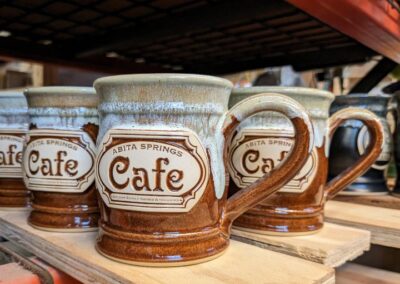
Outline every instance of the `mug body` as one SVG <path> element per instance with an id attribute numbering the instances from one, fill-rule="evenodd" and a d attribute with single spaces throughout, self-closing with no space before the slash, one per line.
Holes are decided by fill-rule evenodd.
<path id="1" fill-rule="evenodd" d="M 327 178 L 328 152 L 329 141 L 328 130 L 329 107 L 335 96 L 331 93 L 314 89 L 291 87 L 253 87 L 234 89 L 229 104 L 230 108 L 240 101 L 250 96 L 260 93 L 281 93 L 299 102 L 307 111 L 313 124 L 314 132 L 314 147 L 306 163 L 293 179 L 274 194 L 238 218 L 234 223 L 235 227 L 243 230 L 252 231 L 264 234 L 301 234 L 312 233 L 322 228 L 323 222 L 323 209 L 325 200 L 324 187 Z M 291 150 L 295 134 L 291 123 L 284 117 L 277 113 L 265 112 L 247 119 L 241 123 L 231 141 L 229 152 L 229 169 L 230 177 L 229 194 L 233 194 L 252 183 L 279 165 Z"/>
<path id="2" fill-rule="evenodd" d="M 93 88 L 75 87 L 43 87 L 28 89 L 25 93 L 28 102 L 30 122 L 23 158 L 23 171 L 25 184 L 32 191 L 32 211 L 27 221 L 33 226 L 44 230 L 73 232 L 77 231 L 96 230 L 99 217 L 99 212 L 96 195 L 94 166 L 96 151 L 95 143 L 98 132 L 98 116 L 97 112 L 98 98 Z"/>
<path id="3" fill-rule="evenodd" d="M 387 118 L 388 110 L 388 106 L 391 96 L 385 95 L 352 94 L 344 96 L 337 96 L 331 107 L 331 115 L 341 109 L 349 107 L 356 107 L 366 109 L 371 111 L 378 116 L 384 130 L 384 143 L 381 154 L 368 171 L 358 178 L 344 190 L 339 193 L 341 195 L 377 195 L 388 194 L 388 189 L 385 176 L 385 171 L 388 167 L 391 158 L 393 145 L 392 138 Z M 370 137 L 366 127 L 362 122 L 355 120 L 348 120 L 338 128 L 332 138 L 330 150 L 329 169 L 329 179 L 333 178 L 355 163 L 366 150 L 369 144 Z"/>
<path id="4" fill-rule="evenodd" d="M 394 141 L 394 159 L 396 168 L 397 176 L 395 185 L 393 189 L 392 194 L 397 197 L 400 197 L 400 121 L 399 117 L 400 111 L 400 93 L 399 91 L 394 93 L 394 98 L 392 106 L 394 109 L 393 115 L 393 119 L 395 123 L 393 139 Z"/>
<path id="5" fill-rule="evenodd" d="M 99 252 L 113 259 L 133 264 L 174 266 L 204 261 L 216 257 L 223 252 L 229 243 L 229 235 L 220 228 L 221 214 L 226 201 L 226 179 L 223 155 L 224 139 L 221 129 L 221 123 L 224 119 L 232 86 L 229 81 L 215 77 L 208 76 L 177 74 L 151 74 L 147 75 L 126 75 L 101 78 L 93 83 L 100 98 L 99 112 L 100 116 L 100 130 L 98 140 L 98 155 L 96 163 L 96 183 L 101 199 L 101 214 L 100 229 L 96 247 Z"/>
<path id="6" fill-rule="evenodd" d="M 22 93 L 14 92 L 0 92 L 0 209 L 23 209 L 29 206 L 30 201 L 29 192 L 23 183 L 21 166 L 22 162 L 23 144 L 28 126 L 28 113 L 26 100 Z"/>

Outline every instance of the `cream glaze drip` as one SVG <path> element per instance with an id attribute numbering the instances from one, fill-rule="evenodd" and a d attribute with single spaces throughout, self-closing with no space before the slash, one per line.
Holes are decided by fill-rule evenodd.
<path id="1" fill-rule="evenodd" d="M 30 108 L 29 111 L 30 123 L 35 125 L 39 128 L 46 128 L 66 130 L 80 130 L 85 124 L 92 123 L 98 125 L 99 122 L 97 109 L 91 108 L 78 107 L 76 108 Z"/>
<path id="2" fill-rule="evenodd" d="M 0 109 L 0 128 L 11 129 L 26 129 L 28 128 L 29 116 L 28 118 L 27 108 L 10 108 L 8 109 Z"/>

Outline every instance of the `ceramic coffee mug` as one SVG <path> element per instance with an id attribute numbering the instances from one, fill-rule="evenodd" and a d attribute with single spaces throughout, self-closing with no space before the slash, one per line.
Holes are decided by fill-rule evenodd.
<path id="1" fill-rule="evenodd" d="M 97 193 L 94 182 L 95 143 L 98 131 L 98 115 L 97 110 L 98 98 L 93 88 L 73 87 L 42 87 L 29 89 L 25 93 L 29 105 L 30 126 L 27 135 L 27 143 L 24 149 L 23 162 L 24 180 L 26 185 L 32 192 L 32 205 L 33 209 L 28 220 L 31 225 L 37 228 L 53 231 L 66 231 L 70 232 L 90 230 L 96 229 L 99 217 L 99 212 L 96 195 Z"/>
<path id="2" fill-rule="evenodd" d="M 23 183 L 21 166 L 22 162 L 22 154 L 24 138 L 28 127 L 28 116 L 26 100 L 22 93 L 12 92 L 0 92 L 0 209 L 11 209 L 26 208 L 29 204 L 29 192 Z"/>
<path id="3" fill-rule="evenodd" d="M 366 110 L 353 108 L 343 109 L 329 118 L 329 107 L 334 98 L 332 93 L 312 89 L 288 87 L 254 87 L 250 88 L 235 89 L 231 97 L 230 104 L 234 109 L 236 104 L 258 93 L 271 92 L 284 94 L 296 100 L 306 108 L 312 120 L 314 131 L 314 148 L 305 165 L 294 178 L 277 192 L 241 216 L 235 221 L 234 226 L 244 230 L 267 234 L 279 234 L 283 235 L 312 233 L 322 228 L 323 224 L 323 210 L 325 201 L 332 198 L 371 166 L 379 155 L 382 149 L 383 131 L 378 119 L 374 114 Z M 262 113 L 243 122 L 231 142 L 229 153 L 229 169 L 231 178 L 230 189 L 232 194 L 238 192 L 265 174 L 276 168 L 282 162 L 293 147 L 293 140 L 296 136 L 290 122 L 279 114 L 271 113 Z M 371 135 L 371 144 L 357 161 L 327 184 L 328 158 L 330 138 L 340 124 L 349 119 L 361 120 L 365 124 Z"/>
<path id="4" fill-rule="evenodd" d="M 389 101 L 393 96 L 384 95 L 349 94 L 351 95 L 337 96 L 330 110 L 332 114 L 346 107 L 351 106 L 367 109 L 376 114 L 379 118 L 384 130 L 384 143 L 382 151 L 380 155 L 370 169 L 357 179 L 344 190 L 339 195 L 384 195 L 389 193 L 384 171 L 388 168 L 392 154 L 393 148 L 392 136 L 387 119 Z M 332 138 L 329 162 L 329 170 L 328 179 L 333 178 L 345 169 L 353 164 L 365 151 L 369 143 L 369 134 L 366 127 L 360 121 L 350 120 L 338 127 Z"/>
<path id="5" fill-rule="evenodd" d="M 232 85 L 229 81 L 217 77 L 179 74 L 151 74 L 147 75 L 126 75 L 102 78 L 95 81 L 94 85 L 100 97 L 100 128 L 98 140 L 98 154 L 96 162 L 96 184 L 102 199 L 100 229 L 97 246 L 99 252 L 111 258 L 129 263 L 154 266 L 161 265 L 167 266 L 182 265 L 208 260 L 221 254 L 229 244 L 230 229 L 232 221 L 246 210 L 274 192 L 292 177 L 305 161 L 311 148 L 312 127 L 304 110 L 297 102 L 281 95 L 259 95 L 243 102 L 228 112 L 227 107 Z M 225 172 L 225 140 L 243 119 L 261 111 L 277 111 L 287 116 L 294 125 L 297 133 L 294 149 L 282 167 L 272 172 L 270 176 L 251 185 L 227 200 L 227 176 Z"/>

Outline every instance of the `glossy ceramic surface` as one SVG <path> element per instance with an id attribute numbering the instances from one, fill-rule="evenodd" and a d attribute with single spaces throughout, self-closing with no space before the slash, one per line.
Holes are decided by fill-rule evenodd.
<path id="1" fill-rule="evenodd" d="M 269 197 L 241 216 L 235 221 L 234 226 L 243 230 L 255 231 L 264 234 L 279 234 L 286 235 L 314 233 L 323 227 L 323 211 L 326 200 L 331 198 L 365 171 L 373 163 L 380 153 L 382 145 L 382 127 L 374 114 L 362 109 L 348 108 L 337 113 L 329 118 L 329 109 L 334 97 L 331 93 L 312 89 L 288 87 L 254 87 L 234 89 L 230 103 L 231 107 L 242 100 L 261 92 L 273 92 L 287 95 L 302 104 L 308 112 L 312 120 L 314 131 L 314 148 L 306 163 L 291 181 L 284 186 L 275 194 Z M 255 181 L 263 174 L 277 167 L 286 157 L 291 150 L 293 140 L 299 133 L 294 131 L 289 121 L 278 114 L 262 113 L 243 122 L 231 142 L 229 159 L 230 163 L 230 194 L 238 193 L 247 183 Z M 327 185 L 328 158 L 330 138 L 340 124 L 351 118 L 361 120 L 366 124 L 372 135 L 373 147 L 349 169 L 341 173 Z"/>
<path id="2" fill-rule="evenodd" d="M 392 155 L 393 145 L 391 132 L 387 121 L 388 109 L 388 103 L 392 97 L 388 95 L 378 95 L 353 94 L 345 96 L 337 96 L 331 107 L 332 114 L 341 109 L 351 106 L 369 110 L 376 114 L 379 118 L 384 130 L 384 144 L 382 152 L 371 168 L 347 187 L 344 191 L 340 192 L 341 195 L 377 195 L 388 194 L 389 190 L 386 183 L 385 172 L 389 164 Z M 360 121 L 350 120 L 345 123 L 338 128 L 333 137 L 331 143 L 329 163 L 329 179 L 333 178 L 348 167 L 352 165 L 365 151 L 369 144 L 369 135 L 367 129 Z"/>
<path id="3" fill-rule="evenodd" d="M 99 152 L 96 163 L 96 184 L 102 198 L 100 230 L 97 242 L 97 248 L 99 252 L 113 259 L 133 264 L 157 266 L 171 266 L 191 264 L 211 259 L 221 254 L 228 247 L 231 224 L 239 215 L 275 191 L 292 177 L 291 173 L 297 171 L 306 160 L 310 146 L 310 122 L 303 108 L 296 102 L 281 95 L 257 96 L 243 102 L 228 112 L 228 102 L 232 86 L 229 81 L 215 77 L 181 74 L 118 75 L 97 80 L 94 85 L 100 97 L 100 133 L 98 139 Z M 264 110 L 274 110 L 285 114 L 292 122 L 299 133 L 292 154 L 281 168 L 273 171 L 268 179 L 262 179 L 227 200 L 227 176 L 225 171 L 226 151 L 225 143 L 239 123 L 248 116 Z"/>
<path id="4" fill-rule="evenodd" d="M 27 135 L 27 144 L 24 149 L 23 166 L 25 184 L 32 192 L 32 211 L 28 220 L 31 225 L 44 230 L 55 231 L 77 232 L 96 229 L 99 217 L 99 211 L 97 201 L 97 193 L 94 182 L 95 143 L 98 132 L 98 116 L 97 112 L 98 98 L 93 88 L 73 87 L 43 87 L 28 89 L 25 93 L 29 107 L 30 126 Z"/>
<path id="5" fill-rule="evenodd" d="M 23 182 L 21 165 L 22 161 L 22 157 L 23 143 L 28 126 L 28 113 L 26 100 L 22 93 L 12 92 L 0 92 L 0 209 L 19 209 L 29 207 L 30 199 L 30 194 Z"/>

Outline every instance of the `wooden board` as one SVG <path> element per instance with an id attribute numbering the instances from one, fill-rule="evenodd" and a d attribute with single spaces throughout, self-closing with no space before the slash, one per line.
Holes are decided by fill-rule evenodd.
<path id="1" fill-rule="evenodd" d="M 343 196 L 338 196 L 333 200 L 344 202 L 349 202 L 353 203 L 366 205 L 379 207 L 395 209 L 400 210 L 400 197 L 396 197 L 391 195 L 386 195 L 364 196 L 349 196 L 341 195 Z"/>
<path id="2" fill-rule="evenodd" d="M 212 261 L 192 266 L 168 268 L 152 268 L 127 265 L 110 260 L 100 255 L 95 251 L 94 244 L 97 232 L 81 233 L 53 233 L 36 230 L 29 226 L 26 221 L 27 213 L 21 212 L 0 212 L 0 234 L 24 247 L 52 265 L 86 283 L 225 283 L 334 283 L 334 273 L 333 269 L 322 265 L 279 253 L 266 250 L 233 240 L 224 255 Z"/>
<path id="3" fill-rule="evenodd" d="M 264 248 L 303 258 L 312 261 L 320 263 L 332 267 L 336 267 L 341 265 L 350 260 L 354 259 L 362 254 L 370 248 L 370 232 L 365 230 L 356 229 L 335 224 L 325 223 L 323 229 L 316 234 L 303 236 L 295 236 L 285 237 L 264 235 L 236 230 L 233 231 L 233 238 L 238 240 Z"/>
<path id="4" fill-rule="evenodd" d="M 368 230 L 371 232 L 371 243 L 396 248 L 400 248 L 400 210 L 382 208 L 356 204 L 352 203 L 333 201 L 328 201 L 325 207 L 325 221 L 361 229 Z"/>
<path id="5" fill-rule="evenodd" d="M 396 284 L 400 283 L 400 273 L 393 272 L 375 268 L 352 263 L 348 263 L 341 267 L 336 270 L 336 284 L 390 284 Z"/>

